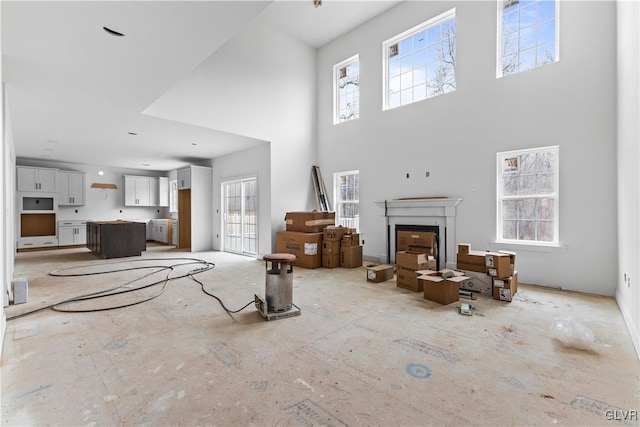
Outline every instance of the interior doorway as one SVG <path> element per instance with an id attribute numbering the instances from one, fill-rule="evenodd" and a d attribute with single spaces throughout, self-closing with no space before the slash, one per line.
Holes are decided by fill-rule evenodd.
<path id="1" fill-rule="evenodd" d="M 222 182 L 223 206 L 223 231 L 224 235 L 223 244 L 223 250 L 229 252 L 248 255 L 257 255 L 257 212 L 258 208 L 257 193 L 257 177 Z"/>

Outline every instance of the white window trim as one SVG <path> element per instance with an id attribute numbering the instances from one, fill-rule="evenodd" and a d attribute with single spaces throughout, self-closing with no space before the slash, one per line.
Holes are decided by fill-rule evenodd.
<path id="1" fill-rule="evenodd" d="M 333 201 L 334 211 L 336 212 L 336 216 L 335 221 L 337 225 L 339 222 L 339 214 L 338 203 L 342 204 L 342 201 L 338 202 L 338 195 L 339 191 L 338 182 L 338 176 L 349 175 L 359 174 L 359 170 L 351 170 L 349 171 L 343 171 L 334 173 L 333 178 Z M 360 200 L 359 198 L 357 204 L 360 205 Z M 344 202 L 345 203 L 354 203 L 352 202 Z M 359 225 L 357 230 L 359 232 Z"/>
<path id="2" fill-rule="evenodd" d="M 338 89 L 339 81 L 338 83 L 337 73 L 340 68 L 350 65 L 352 63 L 357 62 L 359 63 L 359 53 L 353 56 L 348 58 L 333 66 L 333 123 L 334 125 L 348 122 L 353 120 L 349 120 L 341 121 L 339 118 L 339 104 Z M 360 76 L 361 69 L 361 65 L 362 64 L 358 64 L 358 73 Z"/>
<path id="3" fill-rule="evenodd" d="M 491 246 L 495 247 L 508 245 L 512 248 L 525 248 L 534 251 L 540 251 L 545 252 L 553 248 L 557 248 L 562 252 L 566 251 L 566 246 L 561 245 L 559 241 L 559 213 L 560 191 L 559 184 L 560 166 L 559 164 L 560 146 L 546 146 L 546 147 L 498 152 L 496 156 L 496 238 L 495 242 L 491 242 Z M 506 239 L 502 238 L 502 222 L 503 218 L 502 203 L 503 198 L 502 193 L 502 183 L 500 179 L 503 175 L 501 170 L 502 164 L 501 159 L 510 156 L 542 151 L 550 151 L 553 150 L 556 152 L 556 170 L 554 186 L 555 190 L 553 196 L 555 200 L 554 211 L 554 236 L 555 240 L 550 242 Z"/>
<path id="4" fill-rule="evenodd" d="M 503 73 L 502 37 L 502 16 L 504 0 L 496 0 L 497 8 L 497 38 L 496 61 L 496 78 L 506 77 Z M 560 57 L 560 39 L 559 35 L 560 9 L 560 0 L 555 0 L 555 48 L 554 63 L 559 61 Z M 520 74 L 520 71 L 515 73 L 509 74 L 507 76 Z M 538 66 L 532 69 L 540 68 Z"/>
<path id="5" fill-rule="evenodd" d="M 452 18 L 456 17 L 456 7 L 449 10 L 427 21 L 413 27 L 391 38 L 384 41 L 382 45 L 382 90 L 383 94 L 382 98 L 383 102 L 383 111 L 389 110 L 388 101 L 388 63 L 389 59 L 388 55 L 389 47 L 390 46 L 409 36 L 422 30 L 446 21 Z"/>

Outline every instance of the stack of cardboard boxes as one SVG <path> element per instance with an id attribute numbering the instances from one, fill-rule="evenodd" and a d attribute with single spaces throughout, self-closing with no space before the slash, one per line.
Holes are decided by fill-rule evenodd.
<path id="1" fill-rule="evenodd" d="M 359 244 L 359 234 L 355 233 L 355 229 L 335 226 L 335 212 L 288 212 L 285 217 L 286 231 L 276 232 L 276 251 L 280 253 L 288 253 L 296 255 L 295 265 L 306 268 L 313 268 L 324 267 L 328 268 L 343 267 L 353 268 L 362 266 L 362 248 Z"/>
<path id="2" fill-rule="evenodd" d="M 428 232 L 398 231 L 397 236 L 396 268 L 397 286 L 406 289 L 418 292 L 423 291 L 423 283 L 417 278 L 427 271 L 437 270 L 437 264 L 435 256 L 437 250 L 435 233 Z"/>
<path id="3" fill-rule="evenodd" d="M 517 272 L 515 269 L 515 253 L 506 251 L 493 252 L 472 250 L 469 244 L 459 244 L 457 256 L 457 269 L 462 271 L 469 277 L 468 281 L 462 282 L 459 288 L 478 292 L 484 295 L 489 295 L 498 300 L 507 301 L 511 301 L 517 290 Z"/>

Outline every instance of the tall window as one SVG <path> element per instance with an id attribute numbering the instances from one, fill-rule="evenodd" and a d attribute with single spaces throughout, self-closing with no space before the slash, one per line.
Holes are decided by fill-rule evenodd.
<path id="1" fill-rule="evenodd" d="M 169 204 L 169 212 L 177 212 L 178 210 L 178 197 L 177 180 L 173 180 L 171 181 L 170 182 L 170 187 L 169 193 L 170 191 Z"/>
<path id="2" fill-rule="evenodd" d="M 538 67 L 558 60 L 558 2 L 553 0 L 498 0 L 498 21 L 499 25 L 498 38 L 498 49 L 501 53 L 498 57 L 497 77 L 499 77 Z"/>
<path id="3" fill-rule="evenodd" d="M 334 203 L 336 215 L 336 224 L 357 229 L 359 229 L 359 171 L 353 171 L 334 173 Z"/>
<path id="4" fill-rule="evenodd" d="M 507 243 L 558 244 L 559 168 L 559 146 L 497 153 L 497 241 Z"/>
<path id="5" fill-rule="evenodd" d="M 359 118 L 359 57 L 356 55 L 334 66 L 334 124 Z"/>
<path id="6" fill-rule="evenodd" d="M 382 43 L 383 44 L 384 72 L 383 85 L 383 97 L 385 110 L 420 101 L 424 99 L 454 91 L 456 87 L 455 70 L 456 46 L 456 31 L 455 8 Z"/>

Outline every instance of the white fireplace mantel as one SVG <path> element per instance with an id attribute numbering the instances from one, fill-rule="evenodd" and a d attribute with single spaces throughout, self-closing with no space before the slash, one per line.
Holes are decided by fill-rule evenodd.
<path id="1" fill-rule="evenodd" d="M 394 232 L 396 225 L 430 225 L 439 227 L 440 244 L 438 249 L 440 254 L 445 254 L 444 260 L 440 261 L 447 268 L 455 269 L 455 255 L 456 251 L 455 244 L 455 223 L 457 206 L 463 200 L 459 198 L 416 198 L 414 199 L 397 199 L 385 201 L 385 214 L 390 233 Z M 395 239 L 389 237 L 388 246 L 390 250 L 390 262 L 395 262 Z M 442 264 L 437 267 L 442 268 Z"/>

